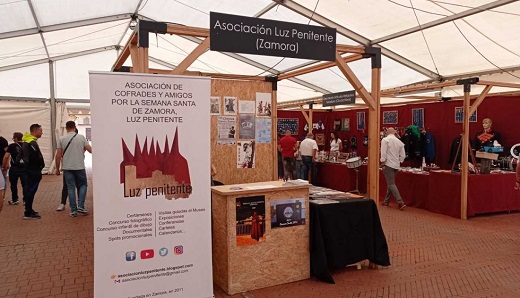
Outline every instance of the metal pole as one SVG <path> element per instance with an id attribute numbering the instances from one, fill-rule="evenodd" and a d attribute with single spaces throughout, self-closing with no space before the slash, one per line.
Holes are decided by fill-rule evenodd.
<path id="1" fill-rule="evenodd" d="M 57 147 L 56 132 L 56 121 L 57 115 L 56 108 L 55 85 L 54 62 L 51 60 L 49 60 L 49 73 L 50 91 L 50 95 L 51 127 L 51 144 L 52 152 L 53 156 L 55 151 L 56 152 Z"/>

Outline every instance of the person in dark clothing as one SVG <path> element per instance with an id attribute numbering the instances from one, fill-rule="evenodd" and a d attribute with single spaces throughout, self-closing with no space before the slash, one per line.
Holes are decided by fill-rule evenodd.
<path id="1" fill-rule="evenodd" d="M 23 134 L 20 132 L 15 132 L 13 135 L 13 143 L 8 146 L 7 151 L 3 159 L 2 166 L 3 171 L 9 171 L 9 179 L 11 191 L 11 200 L 7 202 L 10 205 L 16 205 L 19 203 L 18 196 L 18 180 L 20 180 L 22 186 L 22 190 L 27 189 L 27 180 L 25 168 L 18 158 L 18 155 L 21 153 L 23 144 L 22 140 Z"/>
<path id="2" fill-rule="evenodd" d="M 6 170 L 2 167 L 1 171 L 0 172 L 0 203 L 3 203 L 4 198 L 5 194 L 6 179 Z M 3 161 L 4 156 L 6 152 L 8 145 L 8 141 L 0 135 L 0 161 Z"/>
<path id="3" fill-rule="evenodd" d="M 44 158 L 38 145 L 37 140 L 42 136 L 43 132 L 41 125 L 37 124 L 32 124 L 30 127 L 30 133 L 25 133 L 22 139 L 23 143 L 22 149 L 23 161 L 25 166 L 27 175 L 27 189 L 24 189 L 24 196 L 25 206 L 24 219 L 40 219 L 41 217 L 38 212 L 34 211 L 33 206 L 34 198 L 40 182 L 42 178 L 42 170 L 45 166 Z"/>

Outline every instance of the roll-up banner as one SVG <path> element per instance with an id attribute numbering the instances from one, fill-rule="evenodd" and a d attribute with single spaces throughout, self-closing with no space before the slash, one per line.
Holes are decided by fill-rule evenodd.
<path id="1" fill-rule="evenodd" d="M 120 298 L 139 297 L 213 297 L 211 241 L 210 170 L 210 117 L 208 108 L 210 99 L 210 79 L 197 77 L 90 72 L 90 83 L 93 145 L 94 255 L 94 296 Z"/>

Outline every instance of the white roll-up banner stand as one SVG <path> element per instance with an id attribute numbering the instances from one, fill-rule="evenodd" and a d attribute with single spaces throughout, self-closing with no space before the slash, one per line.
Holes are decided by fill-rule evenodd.
<path id="1" fill-rule="evenodd" d="M 90 72 L 93 154 L 94 252 L 94 297 L 118 298 L 175 297 L 213 297 L 211 240 L 210 159 L 210 117 L 209 113 L 210 79 L 197 77 L 98 72 Z"/>

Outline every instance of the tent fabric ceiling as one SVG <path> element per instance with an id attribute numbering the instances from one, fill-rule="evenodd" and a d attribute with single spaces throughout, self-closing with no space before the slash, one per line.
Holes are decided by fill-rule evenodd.
<path id="1" fill-rule="evenodd" d="M 27 97 L 48 98 L 50 94 L 49 60 L 57 61 L 51 69 L 54 73 L 56 96 L 65 99 L 88 99 L 88 71 L 110 70 L 120 48 L 125 45 L 132 31 L 132 14 L 142 19 L 208 28 L 210 11 L 321 26 L 324 19 L 339 26 L 337 40 L 339 44 L 380 46 L 395 53 L 393 59 L 383 56 L 381 88 L 385 89 L 428 81 L 433 78 L 422 74 L 428 71 L 442 78 L 466 77 L 484 72 L 496 72 L 491 78 L 520 84 L 520 76 L 516 70 L 520 69 L 520 33 L 516 28 L 520 27 L 520 2 L 504 0 L 349 0 L 287 0 L 281 1 L 261 0 L 201 0 L 197 1 L 179 0 L 0 0 L 0 97 Z M 311 60 L 213 52 L 206 51 L 187 70 L 227 74 L 270 75 L 319 62 Z M 278 102 L 317 97 L 324 93 L 351 90 L 351 86 L 336 67 L 279 82 Z M 150 36 L 150 67 L 167 69 L 175 67 L 200 43 L 201 39 L 167 35 Z M 370 86 L 371 76 L 370 61 L 366 59 L 349 64 L 364 85 Z M 443 89 L 443 95 L 460 96 L 460 87 Z M 442 22 L 450 16 L 458 19 L 429 27 L 430 22 Z M 419 26 L 427 26 L 409 33 L 399 33 Z M 21 88 L 28 78 L 32 81 L 30 88 Z M 423 70 L 412 69 L 408 65 L 419 65 Z M 481 6 L 485 8 L 472 14 L 468 13 Z M 130 58 L 124 64 L 131 66 Z M 469 14 L 462 18 L 456 14 Z"/>

